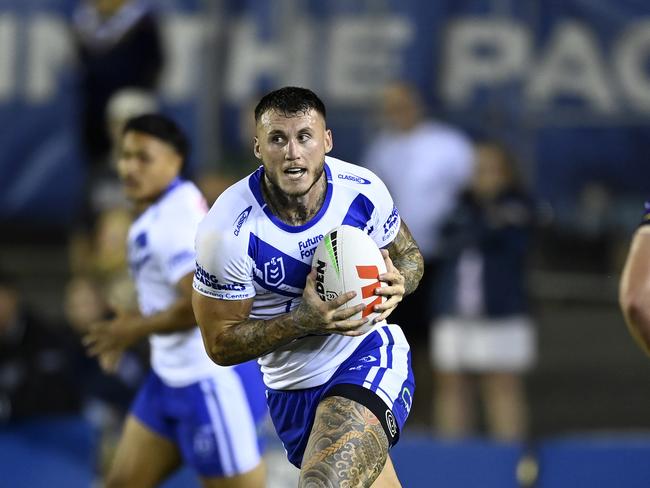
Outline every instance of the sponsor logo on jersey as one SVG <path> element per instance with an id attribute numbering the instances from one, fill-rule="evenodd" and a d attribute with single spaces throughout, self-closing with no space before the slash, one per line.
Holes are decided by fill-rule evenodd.
<path id="1" fill-rule="evenodd" d="M 198 263 L 196 263 L 195 278 L 197 280 L 206 286 L 215 290 L 222 291 L 245 291 L 245 285 L 240 283 L 220 283 L 215 275 L 211 274 Z"/>
<path id="2" fill-rule="evenodd" d="M 267 285 L 272 286 L 276 286 L 283 282 L 285 277 L 285 273 L 284 262 L 283 257 L 275 257 L 270 260 L 264 263 L 264 280 Z"/>
<path id="3" fill-rule="evenodd" d="M 240 232 L 242 226 L 247 219 L 249 215 L 252 208 L 252 206 L 249 206 L 239 214 L 233 223 L 234 228 L 233 232 L 235 236 L 238 236 Z"/>
<path id="4" fill-rule="evenodd" d="M 338 179 L 349 181 L 360 184 L 371 184 L 370 180 L 364 178 L 354 174 L 350 173 L 339 173 L 337 176 Z"/>
<path id="5" fill-rule="evenodd" d="M 318 235 L 299 242 L 299 249 L 301 258 L 305 258 L 313 256 L 313 255 L 318 244 L 323 238 L 322 234 Z"/>
<path id="6" fill-rule="evenodd" d="M 394 206 L 391 213 L 386 221 L 383 226 L 384 234 L 382 240 L 385 241 L 390 238 L 396 229 L 395 228 L 398 221 L 399 215 L 397 208 Z"/>

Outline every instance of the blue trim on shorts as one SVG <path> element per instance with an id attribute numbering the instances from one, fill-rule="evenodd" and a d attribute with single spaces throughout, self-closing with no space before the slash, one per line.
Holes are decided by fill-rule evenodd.
<path id="1" fill-rule="evenodd" d="M 131 414 L 152 431 L 174 443 L 178 448 L 185 463 L 203 477 L 225 477 L 241 474 L 240 469 L 251 469 L 241 465 L 244 459 L 259 458 L 264 449 L 264 442 L 260 435 L 262 423 L 268 413 L 265 403 L 264 387 L 258 365 L 252 361 L 231 368 L 233 372 L 238 376 L 245 393 L 245 403 L 232 404 L 232 398 L 220 398 L 215 386 L 219 379 L 219 374 L 210 377 L 182 387 L 167 386 L 153 370 L 147 378 L 138 393 L 131 409 Z M 250 416 L 242 414 L 241 423 L 252 417 L 254 424 L 251 429 L 257 433 L 257 442 L 253 443 L 257 452 L 248 451 L 242 454 L 242 445 L 233 426 L 233 417 L 231 412 L 229 424 L 224 416 L 225 408 L 240 409 L 250 408 Z M 252 442 L 248 441 L 245 445 L 250 446 Z"/>

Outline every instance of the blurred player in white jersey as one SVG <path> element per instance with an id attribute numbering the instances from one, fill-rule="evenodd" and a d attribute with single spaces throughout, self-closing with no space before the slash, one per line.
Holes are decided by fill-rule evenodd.
<path id="1" fill-rule="evenodd" d="M 253 361 L 233 367 L 218 367 L 207 356 L 191 309 L 191 293 L 195 264 L 194 241 L 196 229 L 207 209 L 204 199 L 194 184 L 180 178 L 188 149 L 186 138 L 174 122 L 160 115 L 143 115 L 129 120 L 123 130 L 117 167 L 126 195 L 134 204 L 136 216 L 128 235 L 128 253 L 130 270 L 137 288 L 140 314 L 119 314 L 116 319 L 94 325 L 84 340 L 91 354 L 97 355 L 104 368 L 114 367 L 125 348 L 146 337 L 150 339 L 152 371 L 135 400 L 127 420 L 107 482 L 107 487 L 154 487 L 184 463 L 196 470 L 204 488 L 262 488 L 265 483 L 265 468 L 261 458 L 261 444 L 257 434 L 257 422 L 262 419 L 266 410 L 259 368 Z"/>
<path id="2" fill-rule="evenodd" d="M 260 357 L 271 416 L 291 462 L 301 468 L 300 486 L 400 486 L 387 451 L 396 443 L 411 406 L 414 389 L 409 346 L 400 327 L 385 321 L 405 295 L 415 290 L 422 274 L 422 256 L 384 184 L 370 170 L 326 156 L 333 146 L 332 135 L 325 122 L 325 105 L 312 91 L 302 88 L 286 87 L 265 95 L 255 108 L 256 130 L 254 153 L 263 165 L 253 174 L 230 187 L 217 200 L 196 234 L 197 266 L 194 282 L 193 306 L 209 354 L 218 364 L 234 364 Z M 380 313 L 369 332 L 359 330 L 369 319 L 350 320 L 364 305 L 341 310 L 337 308 L 355 296 L 351 291 L 330 302 L 322 302 L 315 289 L 315 272 L 311 270 L 313 252 L 325 233 L 342 223 L 363 229 L 382 249 L 388 272 L 378 277 L 388 285 L 375 291 L 388 299 L 374 310 Z"/>

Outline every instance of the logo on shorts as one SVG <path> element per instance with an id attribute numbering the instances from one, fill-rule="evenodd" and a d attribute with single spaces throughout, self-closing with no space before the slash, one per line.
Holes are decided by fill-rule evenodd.
<path id="1" fill-rule="evenodd" d="M 412 403 L 412 398 L 410 390 L 406 387 L 404 387 L 402 391 L 401 398 L 407 411 L 407 413 L 410 413 L 410 411 Z"/>
<path id="2" fill-rule="evenodd" d="M 196 455 L 203 458 L 208 458 L 213 455 L 216 447 L 214 442 L 215 437 L 214 432 L 209 424 L 201 426 L 195 431 L 193 441 L 193 450 Z"/>
<path id="3" fill-rule="evenodd" d="M 397 434 L 397 430 L 398 430 L 396 421 L 394 416 L 390 409 L 387 409 L 385 413 L 385 419 L 387 424 L 388 430 L 392 438 L 394 438 Z"/>
<path id="4" fill-rule="evenodd" d="M 375 356 L 371 355 L 367 355 L 359 359 L 359 361 L 367 363 L 368 362 L 373 362 L 377 361 L 377 358 Z"/>

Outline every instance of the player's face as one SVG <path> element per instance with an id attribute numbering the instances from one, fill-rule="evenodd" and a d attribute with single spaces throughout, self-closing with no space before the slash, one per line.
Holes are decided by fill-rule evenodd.
<path id="1" fill-rule="evenodd" d="M 182 162 L 180 156 L 173 147 L 158 138 L 141 132 L 129 131 L 122 138 L 117 168 L 126 196 L 130 199 L 137 202 L 144 202 L 156 199 L 179 174 Z"/>
<path id="2" fill-rule="evenodd" d="M 256 136 L 254 142 L 254 153 L 263 163 L 266 176 L 274 186 L 290 197 L 299 197 L 305 195 L 312 189 L 323 173 L 325 155 L 331 150 L 333 145 L 331 131 L 326 128 L 324 119 L 321 114 L 312 109 L 305 113 L 295 114 L 289 117 L 274 110 L 263 113 L 256 127 Z"/>

